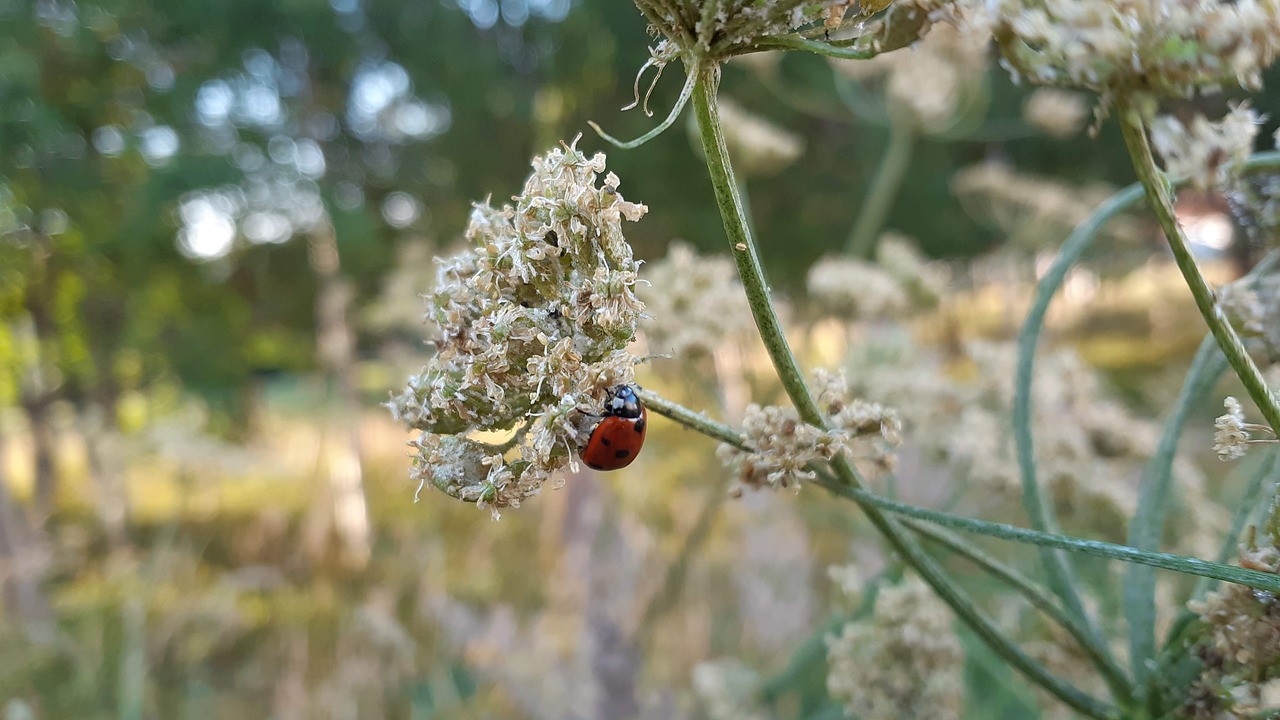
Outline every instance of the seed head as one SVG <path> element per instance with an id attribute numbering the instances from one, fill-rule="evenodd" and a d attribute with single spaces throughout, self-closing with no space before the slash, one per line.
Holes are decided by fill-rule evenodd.
<path id="1" fill-rule="evenodd" d="M 572 463 L 575 449 L 585 440 L 609 388 L 631 380 L 636 359 L 626 350 L 645 307 L 634 295 L 638 266 L 622 233 L 622 220 L 636 221 L 646 212 L 645 206 L 623 199 L 616 175 L 605 173 L 605 155 L 586 156 L 570 144 L 533 160 L 533 171 L 513 205 L 494 208 L 487 203 L 476 205 L 465 235 L 473 248 L 440 261 L 436 287 L 428 296 L 427 316 L 437 353 L 389 404 L 393 416 L 419 432 L 412 476 L 454 497 L 493 509 L 516 507 Z M 462 436 L 474 430 L 515 433 L 510 443 L 495 447 Z"/>

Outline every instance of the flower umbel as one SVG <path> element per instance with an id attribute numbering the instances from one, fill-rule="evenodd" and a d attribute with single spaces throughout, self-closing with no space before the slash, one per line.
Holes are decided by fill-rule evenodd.
<path id="1" fill-rule="evenodd" d="M 1258 115 L 1245 103 L 1233 108 L 1221 121 L 1213 122 L 1198 114 L 1188 126 L 1173 116 L 1159 116 L 1151 122 L 1152 143 L 1163 158 L 1167 169 L 1171 174 L 1189 177 L 1194 186 L 1201 189 L 1220 188 L 1227 186 L 1249 158 L 1260 121 Z"/>
<path id="2" fill-rule="evenodd" d="M 901 442 L 901 422 L 896 410 L 859 399 L 850 399 L 845 378 L 841 374 L 818 370 L 812 385 L 831 430 L 825 430 L 802 422 L 795 409 L 789 407 L 748 405 L 743 422 L 743 437 L 747 450 L 723 443 L 717 451 L 718 456 L 739 471 L 737 483 L 730 491 L 735 496 L 741 495 L 744 486 L 755 489 L 762 487 L 782 488 L 795 486 L 816 476 L 811 463 L 828 460 L 843 452 L 853 460 L 866 460 L 881 468 L 892 469 L 896 461 L 893 451 Z"/>
<path id="3" fill-rule="evenodd" d="M 993 22 L 993 31 L 1012 70 L 1038 84 L 1086 88 L 1105 93 L 1129 91 L 1188 97 L 1197 87 L 1218 87 L 1233 83 L 1253 90 L 1260 86 L 1262 71 L 1271 64 L 1280 48 L 1280 0 L 1190 0 L 1172 3 L 1165 0 L 1076 0 L 1072 2 L 1047 2 L 1043 0 L 992 0 L 986 4 Z"/>
<path id="4" fill-rule="evenodd" d="M 1263 702 L 1264 684 L 1280 677 L 1280 600 L 1271 593 L 1231 584 L 1209 594 L 1203 601 L 1189 604 L 1190 609 L 1200 615 L 1205 627 L 1205 636 L 1197 651 L 1203 663 L 1202 675 L 1192 684 L 1184 710 L 1192 718 L 1237 718 L 1260 717 L 1259 711 L 1270 703 Z M 1240 566 L 1268 573 L 1280 573 L 1280 550 L 1273 537 L 1256 546 L 1256 533 L 1251 533 L 1251 538 L 1238 549 Z"/>
<path id="5" fill-rule="evenodd" d="M 622 220 L 637 221 L 648 208 L 625 200 L 618 191 L 619 179 L 606 171 L 604 154 L 587 157 L 572 144 L 533 160 L 533 172 L 513 206 L 476 205 L 465 236 L 475 247 L 440 263 L 436 288 L 428 296 L 427 321 L 435 326 L 435 356 L 389 404 L 394 416 L 420 433 L 412 476 L 456 498 L 492 508 L 515 507 L 573 461 L 574 448 L 584 441 L 609 388 L 631 380 L 635 358 L 624 349 L 633 338 L 644 307 L 633 293 L 638 266 L 622 233 Z M 495 447 L 462 435 L 472 431 L 515 432 L 509 443 Z"/>
<path id="6" fill-rule="evenodd" d="M 1236 398 L 1228 396 L 1223 402 L 1227 412 L 1215 419 L 1214 450 L 1222 461 L 1236 460 L 1244 456 L 1250 443 L 1273 443 L 1278 441 L 1268 426 L 1245 422 L 1242 406 Z M 1265 437 L 1254 437 L 1253 433 L 1260 433 Z"/>
<path id="7" fill-rule="evenodd" d="M 964 688 L 963 676 L 964 654 L 951 627 L 952 617 L 948 609 L 920 579 L 910 575 L 901 585 L 885 587 L 879 591 L 872 616 L 868 620 L 846 624 L 838 634 L 827 637 L 828 676 L 827 685 L 829 694 L 846 702 L 847 710 L 866 720 L 925 718 L 958 718 L 963 704 Z"/>

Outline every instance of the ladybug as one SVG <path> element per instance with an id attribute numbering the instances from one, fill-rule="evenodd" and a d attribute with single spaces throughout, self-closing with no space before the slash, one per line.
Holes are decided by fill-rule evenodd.
<path id="1" fill-rule="evenodd" d="M 587 467 L 600 471 L 620 469 L 630 464 L 639 452 L 645 439 L 647 424 L 647 411 L 631 385 L 618 385 L 609 391 L 602 418 L 593 430 L 586 445 L 579 453 Z"/>

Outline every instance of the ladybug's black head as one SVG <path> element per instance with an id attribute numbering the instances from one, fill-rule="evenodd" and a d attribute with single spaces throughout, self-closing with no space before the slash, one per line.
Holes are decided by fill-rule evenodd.
<path id="1" fill-rule="evenodd" d="M 629 385 L 618 385 L 609 391 L 603 414 L 610 416 L 614 416 L 631 419 L 640 417 L 642 413 L 641 402 L 633 387 Z"/>

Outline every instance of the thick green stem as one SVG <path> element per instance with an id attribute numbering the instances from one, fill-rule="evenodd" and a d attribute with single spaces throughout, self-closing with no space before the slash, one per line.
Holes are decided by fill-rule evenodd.
<path id="1" fill-rule="evenodd" d="M 712 183 L 728 238 L 758 329 L 781 382 L 803 421 L 816 427 L 826 428 L 826 421 L 803 378 L 797 362 L 790 349 L 770 298 L 768 287 L 737 189 L 718 113 L 716 97 L 720 68 L 712 66 L 701 70 L 693 97 L 695 113 Z M 872 504 L 857 500 L 867 517 L 899 554 L 958 616 L 998 654 L 1033 681 L 1079 712 L 1094 718 L 1115 718 L 1115 710 L 1053 674 L 1026 654 L 996 626 L 902 527 Z M 862 483 L 851 463 L 841 454 L 831 463 L 844 488 L 858 488 Z"/>
<path id="2" fill-rule="evenodd" d="M 805 422 L 821 427 L 825 423 L 822 415 L 806 385 L 796 359 L 790 348 L 770 297 L 770 292 L 738 191 L 738 185 L 731 166 L 715 97 L 719 80 L 719 66 L 713 66 L 701 69 L 693 95 L 694 108 L 713 187 L 731 249 L 760 335 L 785 391 Z"/>
<path id="3" fill-rule="evenodd" d="M 900 119 L 891 119 L 888 125 L 889 141 L 862 203 L 857 218 L 846 243 L 846 251 L 855 257 L 869 258 L 873 256 L 877 238 L 883 227 L 899 191 L 912 157 L 916 136 L 911 124 Z"/>
<path id="4" fill-rule="evenodd" d="M 1215 294 L 1208 284 L 1195 260 L 1186 238 L 1176 218 L 1169 184 L 1155 164 L 1140 112 L 1127 102 L 1117 101 L 1122 131 L 1133 165 L 1181 272 L 1210 331 L 1252 400 L 1273 430 L 1280 433 L 1280 399 L 1270 391 L 1261 373 L 1217 303 Z"/>

